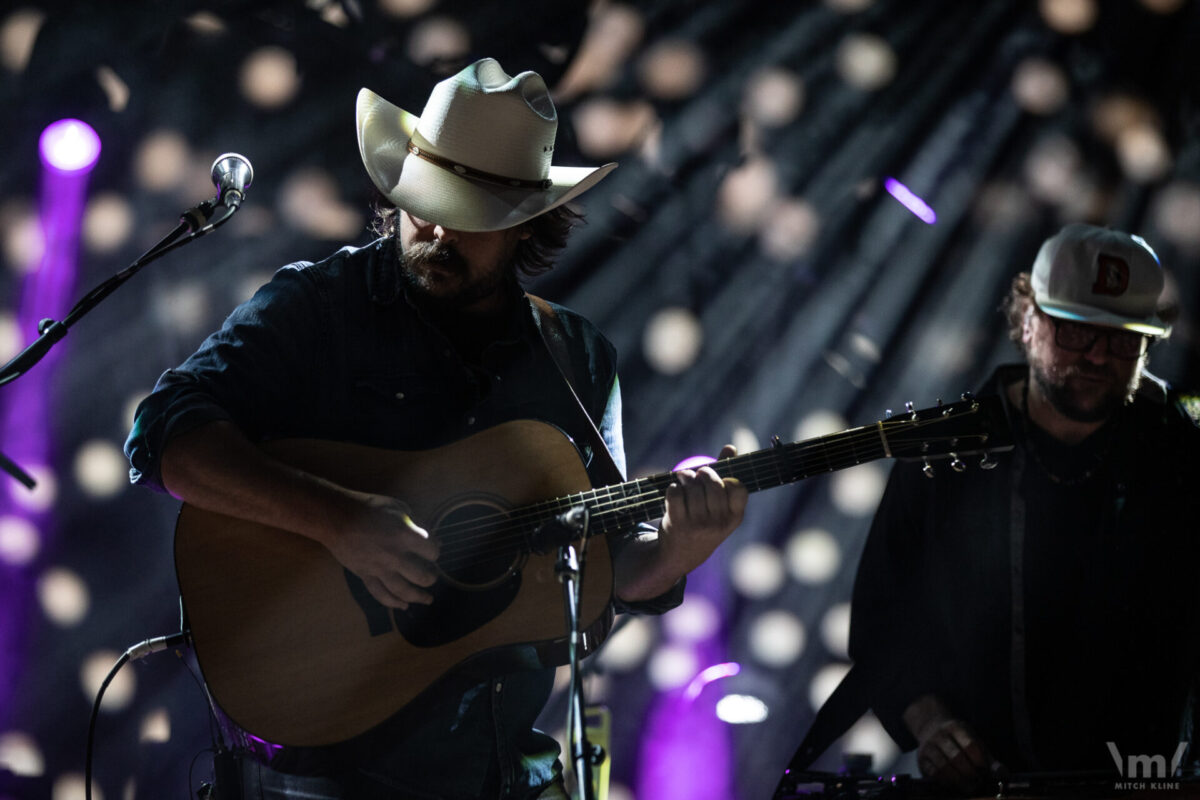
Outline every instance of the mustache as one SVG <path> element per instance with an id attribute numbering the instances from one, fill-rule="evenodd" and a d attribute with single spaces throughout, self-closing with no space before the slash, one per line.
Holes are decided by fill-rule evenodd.
<path id="1" fill-rule="evenodd" d="M 411 244 L 405 249 L 403 255 L 405 260 L 412 265 L 426 264 L 461 269 L 465 269 L 467 265 L 464 258 L 453 246 L 439 242 L 422 242 Z"/>
<path id="2" fill-rule="evenodd" d="M 1065 377 L 1080 376 L 1084 377 L 1099 378 L 1116 379 L 1117 375 L 1115 369 L 1107 365 L 1098 365 L 1085 362 L 1081 362 L 1068 367 L 1064 372 Z"/>

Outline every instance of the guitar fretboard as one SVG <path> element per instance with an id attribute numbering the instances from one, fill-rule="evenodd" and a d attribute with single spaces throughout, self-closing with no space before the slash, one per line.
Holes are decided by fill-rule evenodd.
<path id="1" fill-rule="evenodd" d="M 773 488 L 814 476 L 883 458 L 887 455 L 879 430 L 874 426 L 865 426 L 800 442 L 788 443 L 714 462 L 709 465 L 721 478 L 736 478 L 751 492 Z M 627 530 L 638 524 L 662 517 L 667 489 L 676 479 L 673 473 L 658 474 L 546 501 L 526 510 L 543 519 L 566 511 L 578 505 L 587 505 L 590 515 L 589 534 L 614 533 Z"/>

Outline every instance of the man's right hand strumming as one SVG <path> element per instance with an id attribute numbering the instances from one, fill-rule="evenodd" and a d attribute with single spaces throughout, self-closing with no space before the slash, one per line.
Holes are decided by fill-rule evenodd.
<path id="1" fill-rule="evenodd" d="M 236 425 L 220 420 L 170 438 L 162 457 L 163 484 L 177 498 L 204 509 L 294 532 L 323 544 L 341 564 L 361 579 L 373 597 L 387 607 L 406 609 L 412 603 L 431 603 L 432 595 L 425 590 L 436 581 L 437 544 L 412 518 L 406 503 L 388 496 L 351 490 L 271 458 L 263 450 L 251 443 Z"/>
<path id="2" fill-rule="evenodd" d="M 438 544 L 412 519 L 409 507 L 401 501 L 382 495 L 353 492 L 349 497 L 358 503 L 346 526 L 322 540 L 338 561 L 361 579 L 374 598 L 387 607 L 406 609 L 411 603 L 428 604 L 434 599 L 426 589 L 437 580 L 437 571 L 434 565 L 439 553 Z"/>

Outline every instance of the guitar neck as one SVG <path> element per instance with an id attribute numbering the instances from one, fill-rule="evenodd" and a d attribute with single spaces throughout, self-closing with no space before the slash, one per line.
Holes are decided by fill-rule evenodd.
<path id="1" fill-rule="evenodd" d="M 778 487 L 810 477 L 890 456 L 876 426 L 865 426 L 801 442 L 788 443 L 714 462 L 708 465 L 722 478 L 736 478 L 751 492 Z M 675 480 L 673 473 L 662 473 L 559 498 L 538 505 L 537 511 L 546 515 L 558 514 L 578 505 L 587 505 L 590 515 L 589 534 L 615 533 L 627 530 L 638 524 L 659 518 L 664 514 L 666 490 Z"/>

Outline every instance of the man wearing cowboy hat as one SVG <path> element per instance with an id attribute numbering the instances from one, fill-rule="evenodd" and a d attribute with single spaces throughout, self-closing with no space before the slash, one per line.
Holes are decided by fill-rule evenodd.
<path id="1" fill-rule="evenodd" d="M 1085 224 L 1071 224 L 1044 242 L 1030 271 L 1017 274 L 1004 305 L 1012 337 L 1027 362 L 1000 367 L 979 393 L 1000 395 L 1017 443 L 1012 452 L 997 455 L 994 470 L 936 470 L 927 478 L 920 463 L 896 465 L 874 521 L 858 571 L 853 597 L 850 650 L 867 701 L 899 745 L 916 749 L 922 775 L 967 793 L 991 786 L 1005 773 L 1071 772 L 1073 781 L 1092 771 L 1106 796 L 1114 780 L 1137 778 L 1131 758 L 1161 758 L 1166 765 L 1183 755 L 1186 698 L 1197 681 L 1200 622 L 1196 575 L 1200 431 L 1172 391 L 1145 371 L 1148 346 L 1170 332 L 1159 311 L 1165 278 L 1156 254 L 1141 237 Z"/>
<path id="2" fill-rule="evenodd" d="M 170 492 L 190 505 L 285 530 L 321 543 L 387 609 L 418 609 L 435 602 L 440 543 L 410 517 L 406 498 L 356 491 L 276 460 L 254 443 L 283 438 L 327 439 L 411 452 L 431 450 L 513 419 L 534 418 L 556 425 L 581 445 L 593 485 L 608 483 L 624 469 L 614 348 L 587 320 L 562 307 L 526 299 L 517 277 L 549 268 L 576 215 L 564 206 L 616 167 L 570 168 L 551 164 L 558 118 L 544 82 L 532 71 L 509 77 L 495 60 L 483 59 L 436 86 L 419 118 L 363 89 L 357 103 L 358 144 L 369 176 L 394 207 L 380 214 L 384 236 L 365 248 L 344 248 L 324 261 L 286 266 L 178 368 L 166 372 L 140 407 L 127 446 L 135 482 Z M 345 744 L 285 749 L 266 766 L 246 761 L 246 786 L 276 796 L 371 798 L 563 797 L 555 742 L 532 728 L 552 686 L 553 668 L 486 676 L 449 674 L 421 697 L 419 715 L 405 712 Z M 740 522 L 746 503 L 746 489 L 704 468 L 678 473 L 655 536 L 634 530 L 614 541 L 614 594 L 619 609 L 661 612 L 681 602 L 684 575 L 705 560 Z M 542 336 L 558 341 L 562 353 L 553 353 Z"/>

